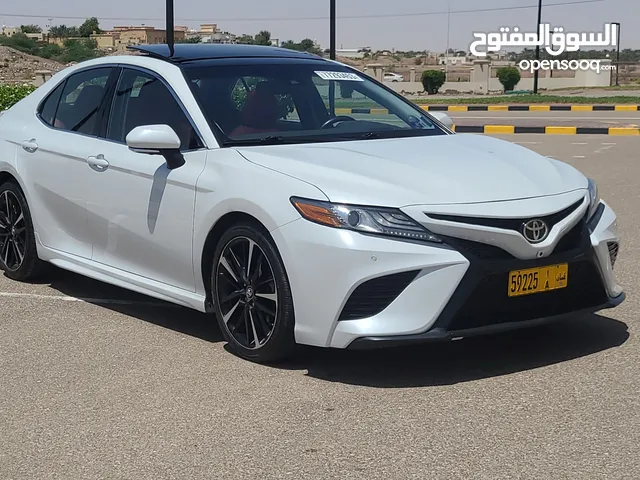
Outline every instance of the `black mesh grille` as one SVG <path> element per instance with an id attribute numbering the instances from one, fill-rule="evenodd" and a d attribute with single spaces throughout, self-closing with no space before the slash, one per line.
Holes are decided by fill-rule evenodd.
<path id="1" fill-rule="evenodd" d="M 375 315 L 383 311 L 415 278 L 418 274 L 419 270 L 403 272 L 373 279 L 365 282 L 357 287 L 351 295 L 341 313 L 339 320 L 351 320 L 365 318 Z"/>
<path id="2" fill-rule="evenodd" d="M 523 321 L 559 315 L 582 309 L 586 309 L 603 304 L 607 301 L 607 295 L 595 266 L 588 259 L 569 263 L 568 284 L 566 288 L 548 292 L 527 295 L 519 297 L 508 297 L 508 272 L 493 274 L 483 278 L 472 292 L 462 307 L 453 317 L 448 327 L 449 330 L 461 330 L 487 326 L 499 323 Z"/>

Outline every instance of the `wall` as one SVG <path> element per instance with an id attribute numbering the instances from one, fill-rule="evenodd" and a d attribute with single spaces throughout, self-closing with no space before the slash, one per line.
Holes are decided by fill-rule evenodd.
<path id="1" fill-rule="evenodd" d="M 446 82 L 440 89 L 440 93 L 451 92 L 480 94 L 503 93 L 503 87 L 492 71 L 491 65 L 485 60 L 475 61 L 470 74 L 470 81 L 462 82 Z M 550 89 L 584 87 L 592 87 L 609 86 L 611 82 L 611 76 L 616 74 L 609 70 L 602 70 L 598 73 L 594 71 L 587 71 L 577 70 L 573 76 L 551 77 L 546 76 L 549 72 L 540 71 L 539 84 L 539 89 Z M 414 94 L 425 92 L 416 72 L 412 69 L 410 81 L 400 82 L 386 82 L 386 84 L 394 90 L 401 93 Z M 525 78 L 521 78 L 520 82 L 516 85 L 515 90 L 533 90 L 533 77 L 528 76 Z M 601 66 L 610 64 L 610 60 L 601 60 Z M 364 72 L 371 74 L 370 70 Z M 377 72 L 379 75 L 379 67 Z"/>

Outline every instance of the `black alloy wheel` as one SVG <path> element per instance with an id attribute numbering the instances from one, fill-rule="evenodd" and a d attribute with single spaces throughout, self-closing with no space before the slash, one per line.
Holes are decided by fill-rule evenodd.
<path id="1" fill-rule="evenodd" d="M 35 242 L 35 236 L 30 213 L 25 197 L 16 183 L 10 181 L 0 185 L 0 267 L 8 278 L 20 281 L 25 281 L 31 279 L 39 273 L 42 262 L 38 259 Z"/>
<path id="2" fill-rule="evenodd" d="M 270 362 L 282 359 L 289 355 L 295 345 L 293 333 L 293 304 L 288 281 L 283 264 L 271 239 L 255 226 L 249 224 L 233 227 L 223 235 L 215 254 L 212 276 L 212 298 L 216 315 L 221 329 L 232 350 L 243 358 L 259 362 Z"/>
<path id="3" fill-rule="evenodd" d="M 12 191 L 8 190 L 4 190 L 0 195 L 0 260 L 7 271 L 16 272 L 22 265 L 26 251 L 26 235 L 27 237 L 25 218 L 18 199 Z"/>

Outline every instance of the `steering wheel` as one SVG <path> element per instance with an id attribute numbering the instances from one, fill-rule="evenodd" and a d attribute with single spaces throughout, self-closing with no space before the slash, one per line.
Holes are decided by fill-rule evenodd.
<path id="1" fill-rule="evenodd" d="M 331 118 L 322 124 L 321 129 L 324 129 L 334 125 L 335 124 L 339 122 L 346 121 L 356 121 L 355 119 L 349 116 L 344 115 L 340 115 Z"/>

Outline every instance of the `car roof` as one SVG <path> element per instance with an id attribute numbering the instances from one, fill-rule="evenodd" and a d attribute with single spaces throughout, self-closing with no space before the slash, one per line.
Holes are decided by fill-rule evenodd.
<path id="1" fill-rule="evenodd" d="M 270 46 L 238 44 L 175 44 L 172 51 L 168 44 L 155 44 L 151 45 L 141 45 L 129 46 L 128 48 L 152 57 L 174 63 L 180 63 L 198 60 L 231 59 L 236 58 L 270 58 L 314 60 L 326 60 L 321 57 L 305 52 L 300 52 L 288 49 Z"/>

